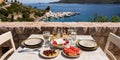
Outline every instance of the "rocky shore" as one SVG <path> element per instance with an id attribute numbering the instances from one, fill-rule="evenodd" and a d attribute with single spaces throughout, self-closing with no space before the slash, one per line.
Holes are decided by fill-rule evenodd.
<path id="1" fill-rule="evenodd" d="M 46 17 L 51 18 L 58 18 L 65 17 L 69 17 L 80 13 L 72 12 L 50 12 L 52 11 L 48 12 L 45 14 Z"/>

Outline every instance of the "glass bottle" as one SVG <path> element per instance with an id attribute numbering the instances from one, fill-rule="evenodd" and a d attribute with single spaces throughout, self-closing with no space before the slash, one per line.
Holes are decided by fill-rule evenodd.
<path id="1" fill-rule="evenodd" d="M 61 38 L 61 30 L 59 28 L 57 32 L 58 38 Z"/>
<path id="2" fill-rule="evenodd" d="M 66 34 L 67 36 L 66 31 L 67 30 L 63 30 L 62 37 L 62 38 L 66 38 Z"/>
<path id="3" fill-rule="evenodd" d="M 52 31 L 53 37 L 52 38 L 54 39 L 58 37 L 57 34 L 56 29 L 53 29 L 53 33 Z"/>

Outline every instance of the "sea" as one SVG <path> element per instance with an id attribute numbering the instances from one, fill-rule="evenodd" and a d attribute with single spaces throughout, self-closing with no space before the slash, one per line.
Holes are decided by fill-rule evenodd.
<path id="1" fill-rule="evenodd" d="M 40 3 L 41 4 L 37 3 L 28 3 L 30 4 L 25 4 L 23 5 L 28 6 L 37 7 L 39 9 L 46 9 L 47 6 L 50 6 L 52 12 L 74 12 L 81 13 L 70 17 L 55 18 L 49 18 L 48 20 L 48 18 L 44 21 L 47 22 L 90 22 L 90 18 L 92 18 L 92 19 L 97 15 L 101 16 L 105 16 L 109 18 L 109 19 L 113 16 L 119 16 L 120 18 L 120 4 L 59 4 L 61 3 L 52 4 L 42 3 L 44 4 Z"/>

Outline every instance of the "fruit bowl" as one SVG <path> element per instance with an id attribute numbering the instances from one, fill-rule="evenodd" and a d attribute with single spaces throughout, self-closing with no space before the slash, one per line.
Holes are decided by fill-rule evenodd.
<path id="1" fill-rule="evenodd" d="M 72 46 L 68 47 L 70 48 L 64 48 L 62 53 L 63 53 L 64 56 L 72 58 L 76 58 L 80 56 L 81 50 L 79 48 Z"/>
<path id="2" fill-rule="evenodd" d="M 51 41 L 52 46 L 56 48 L 63 49 L 67 44 L 68 46 L 69 42 L 67 39 L 63 39 L 62 38 L 58 39 L 54 39 L 53 41 Z"/>

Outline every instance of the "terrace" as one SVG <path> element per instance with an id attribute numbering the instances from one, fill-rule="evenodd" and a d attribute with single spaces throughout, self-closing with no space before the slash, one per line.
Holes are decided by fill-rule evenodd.
<path id="1" fill-rule="evenodd" d="M 94 22 L 71 22 L 73 23 L 65 22 L 66 23 L 58 22 L 10 22 L 12 23 L 8 22 L 0 22 L 0 34 L 4 33 L 8 31 L 11 31 L 13 36 L 13 39 L 15 43 L 16 48 L 18 48 L 19 45 L 20 47 L 21 41 L 22 41 L 26 39 L 32 34 L 42 34 L 44 30 L 45 31 L 50 31 L 51 35 L 54 28 L 58 29 L 58 28 L 66 30 L 70 28 L 76 28 L 77 30 L 77 35 L 92 35 L 92 36 L 94 39 L 99 45 L 102 49 L 104 49 L 109 33 L 110 32 L 114 33 L 119 36 L 120 36 L 120 23 L 114 23 L 108 22 L 104 23 Z M 114 47 L 116 45 L 111 45 L 110 48 L 111 51 L 115 54 L 117 58 L 120 58 L 120 50 L 118 48 Z M 5 43 L 7 44 L 2 45 L 0 49 L 1 50 L 0 53 L 4 53 L 3 52 L 8 46 L 9 48 L 9 43 Z"/>

